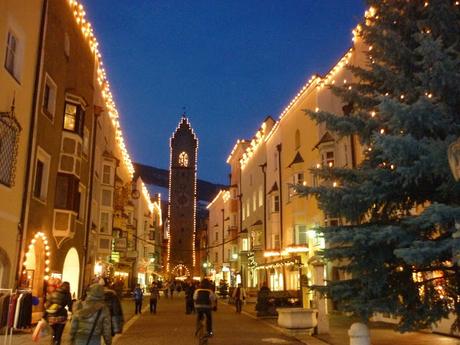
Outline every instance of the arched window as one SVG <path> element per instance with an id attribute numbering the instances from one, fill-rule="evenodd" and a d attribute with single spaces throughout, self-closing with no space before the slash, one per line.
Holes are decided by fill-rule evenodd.
<path id="1" fill-rule="evenodd" d="M 184 167 L 188 167 L 189 161 L 188 154 L 185 152 L 181 152 L 179 156 L 179 160 L 178 161 L 179 165 Z"/>
<path id="2" fill-rule="evenodd" d="M 300 146 L 300 131 L 297 129 L 295 133 L 295 149 L 298 149 Z"/>

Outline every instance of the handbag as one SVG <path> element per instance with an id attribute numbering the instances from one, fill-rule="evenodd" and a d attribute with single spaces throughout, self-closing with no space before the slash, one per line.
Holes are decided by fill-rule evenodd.
<path id="1" fill-rule="evenodd" d="M 37 324 L 32 334 L 32 339 L 34 342 L 38 342 L 42 336 L 47 335 L 48 333 L 48 328 L 49 326 L 45 319 L 41 319 Z"/>
<path id="2" fill-rule="evenodd" d="M 88 339 L 86 343 L 86 345 L 89 345 L 90 341 L 95 330 L 95 328 L 97 324 L 99 318 L 102 311 L 102 307 L 98 312 L 94 323 L 90 333 Z"/>

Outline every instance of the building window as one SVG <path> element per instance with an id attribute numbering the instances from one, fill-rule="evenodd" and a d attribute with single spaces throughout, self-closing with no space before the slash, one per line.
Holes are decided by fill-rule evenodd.
<path id="1" fill-rule="evenodd" d="M 110 249 L 110 245 L 111 243 L 110 239 L 100 239 L 99 246 L 100 249 L 108 250 Z"/>
<path id="2" fill-rule="evenodd" d="M 181 152 L 179 155 L 179 161 L 178 161 L 180 166 L 184 167 L 188 167 L 189 163 L 189 161 L 188 154 L 185 152 Z"/>
<path id="3" fill-rule="evenodd" d="M 49 119 L 54 120 L 55 110 L 56 98 L 57 88 L 56 84 L 54 82 L 48 74 L 46 74 L 46 75 L 43 92 L 42 111 Z"/>
<path id="4" fill-rule="evenodd" d="M 263 186 L 260 186 L 259 189 L 258 206 L 261 207 L 263 206 L 264 196 L 263 190 Z"/>
<path id="5" fill-rule="evenodd" d="M 227 249 L 227 261 L 230 261 L 231 259 L 231 250 L 229 249 Z"/>
<path id="6" fill-rule="evenodd" d="M 105 164 L 103 164 L 102 179 L 102 183 L 109 185 L 112 185 L 112 166 Z"/>
<path id="7" fill-rule="evenodd" d="M 274 171 L 277 171 L 278 167 L 278 153 L 276 150 L 274 153 Z"/>
<path id="8" fill-rule="evenodd" d="M 36 164 L 34 185 L 33 194 L 34 197 L 43 201 L 46 201 L 48 186 L 49 174 L 51 157 L 47 154 L 40 148 L 38 148 L 37 153 L 37 157 Z"/>
<path id="9" fill-rule="evenodd" d="M 242 211 L 242 219 L 245 220 L 246 216 L 245 208 L 243 204 Z"/>
<path id="10" fill-rule="evenodd" d="M 8 32 L 6 48 L 5 65 L 6 70 L 10 73 L 13 78 L 18 81 L 20 76 L 19 59 L 19 41 L 16 35 L 11 31 Z"/>
<path id="11" fill-rule="evenodd" d="M 308 234 L 307 227 L 304 225 L 295 225 L 294 238 L 294 242 L 296 245 L 303 244 L 308 244 Z"/>
<path id="12" fill-rule="evenodd" d="M 65 35 L 64 46 L 64 52 L 67 58 L 71 57 L 70 56 L 70 39 L 68 34 L 66 31 Z"/>
<path id="13" fill-rule="evenodd" d="M 64 123 L 64 129 L 67 130 L 78 133 L 78 134 L 82 135 L 83 124 L 84 118 L 84 113 L 83 108 L 79 105 L 70 102 L 66 102 L 65 106 Z"/>
<path id="14" fill-rule="evenodd" d="M 103 189 L 101 195 L 101 205 L 107 207 L 112 207 L 112 192 L 111 190 Z"/>
<path id="15" fill-rule="evenodd" d="M 110 213 L 108 212 L 101 212 L 100 217 L 100 225 L 99 227 L 100 233 L 109 234 L 110 218 Z"/>
<path id="16" fill-rule="evenodd" d="M 217 263 L 219 260 L 218 252 L 215 252 L 215 262 Z"/>
<path id="17" fill-rule="evenodd" d="M 333 218 L 329 219 L 325 219 L 325 226 L 327 227 L 331 226 L 329 227 L 337 227 L 341 224 L 340 223 L 338 218 Z"/>
<path id="18" fill-rule="evenodd" d="M 83 184 L 79 184 L 79 196 L 80 202 L 79 207 L 78 218 L 81 222 L 82 221 L 85 219 L 85 209 L 86 193 L 86 189 Z"/>
<path id="19" fill-rule="evenodd" d="M 248 251 L 249 249 L 249 243 L 248 238 L 243 238 L 242 241 L 242 251 Z"/>
<path id="20" fill-rule="evenodd" d="M 83 143 L 82 147 L 83 153 L 86 157 L 87 156 L 89 155 L 90 137 L 90 132 L 88 128 L 84 127 L 83 136 Z"/>
<path id="21" fill-rule="evenodd" d="M 19 143 L 19 136 L 21 129 L 20 125 L 14 115 L 14 112 L 0 112 L 0 183 L 10 187 L 14 185 L 15 170 Z"/>
<path id="22" fill-rule="evenodd" d="M 295 148 L 296 150 L 300 148 L 301 143 L 300 136 L 300 131 L 297 129 L 295 133 Z"/>
<path id="23" fill-rule="evenodd" d="M 335 163 L 334 158 L 334 151 L 326 151 L 322 153 L 322 162 L 323 166 L 333 167 Z"/>
<path id="24" fill-rule="evenodd" d="M 304 178 L 304 174 L 303 172 L 299 172 L 299 173 L 294 174 L 293 179 L 293 183 L 296 184 L 303 184 L 305 180 Z"/>
<path id="25" fill-rule="evenodd" d="M 273 234 L 272 237 L 272 248 L 275 249 L 279 249 L 280 247 L 280 235 L 278 234 Z"/>
<path id="26" fill-rule="evenodd" d="M 58 173 L 56 179 L 55 207 L 55 208 L 60 209 L 64 209 L 73 211 L 77 213 L 79 210 L 80 204 L 79 181 L 74 175 Z"/>
<path id="27" fill-rule="evenodd" d="M 279 202 L 279 195 L 273 195 L 271 199 L 272 200 L 271 209 L 272 212 L 279 212 L 280 203 Z"/>
<path id="28" fill-rule="evenodd" d="M 220 232 L 216 231 L 215 236 L 215 240 L 217 243 L 219 239 L 219 235 L 218 237 L 219 233 Z"/>
<path id="29" fill-rule="evenodd" d="M 249 217 L 250 215 L 250 199 L 248 199 L 246 203 L 246 217 Z"/>

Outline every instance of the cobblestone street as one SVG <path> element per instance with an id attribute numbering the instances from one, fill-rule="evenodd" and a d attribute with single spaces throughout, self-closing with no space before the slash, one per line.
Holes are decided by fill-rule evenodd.
<path id="1" fill-rule="evenodd" d="M 153 315 L 147 312 L 143 313 L 141 317 L 137 319 L 127 331 L 116 340 L 116 345 L 142 345 L 146 344 L 153 345 L 182 345 L 195 343 L 194 335 L 196 315 L 186 315 L 183 294 L 171 300 L 162 297 L 159 302 L 157 314 Z M 282 334 L 269 325 L 244 314 L 236 314 L 234 308 L 228 305 L 226 301 L 219 300 L 218 311 L 213 313 L 214 337 L 209 339 L 209 344 L 230 345 L 238 344 L 243 345 L 266 344 L 303 344 L 294 338 Z"/>

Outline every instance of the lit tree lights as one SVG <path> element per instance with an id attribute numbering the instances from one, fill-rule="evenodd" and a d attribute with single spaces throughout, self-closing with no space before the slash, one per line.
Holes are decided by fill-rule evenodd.
<path id="1" fill-rule="evenodd" d="M 314 168 L 311 172 L 328 182 L 317 187 L 297 186 L 298 192 L 305 195 L 315 195 L 324 214 L 341 219 L 344 225 L 321 229 L 329 246 L 324 252 L 324 259 L 341 263 L 339 269 L 350 274 L 347 279 L 328 283 L 326 287 L 318 288 L 336 301 L 341 309 L 359 316 L 366 321 L 376 312 L 393 314 L 400 317 L 398 327 L 402 331 L 426 328 L 452 313 L 458 317 L 460 310 L 460 268 L 452 263 L 452 256 L 460 247 L 459 239 L 453 238 L 460 215 L 460 188 L 451 175 L 447 160 L 447 148 L 460 134 L 460 80 L 458 72 L 460 65 L 460 10 L 455 2 L 443 0 L 425 2 L 413 1 L 389 0 L 385 1 L 368 1 L 370 6 L 363 23 L 354 30 L 354 43 L 363 42 L 366 64 L 358 66 L 350 64 L 348 68 L 353 75 L 353 81 L 344 81 L 340 86 L 331 77 L 327 84 L 352 110 L 347 116 L 317 110 L 308 112 L 309 116 L 340 136 L 357 135 L 364 148 L 364 158 L 356 169 L 346 169 L 333 166 Z M 459 329 L 458 318 L 452 327 Z"/>

